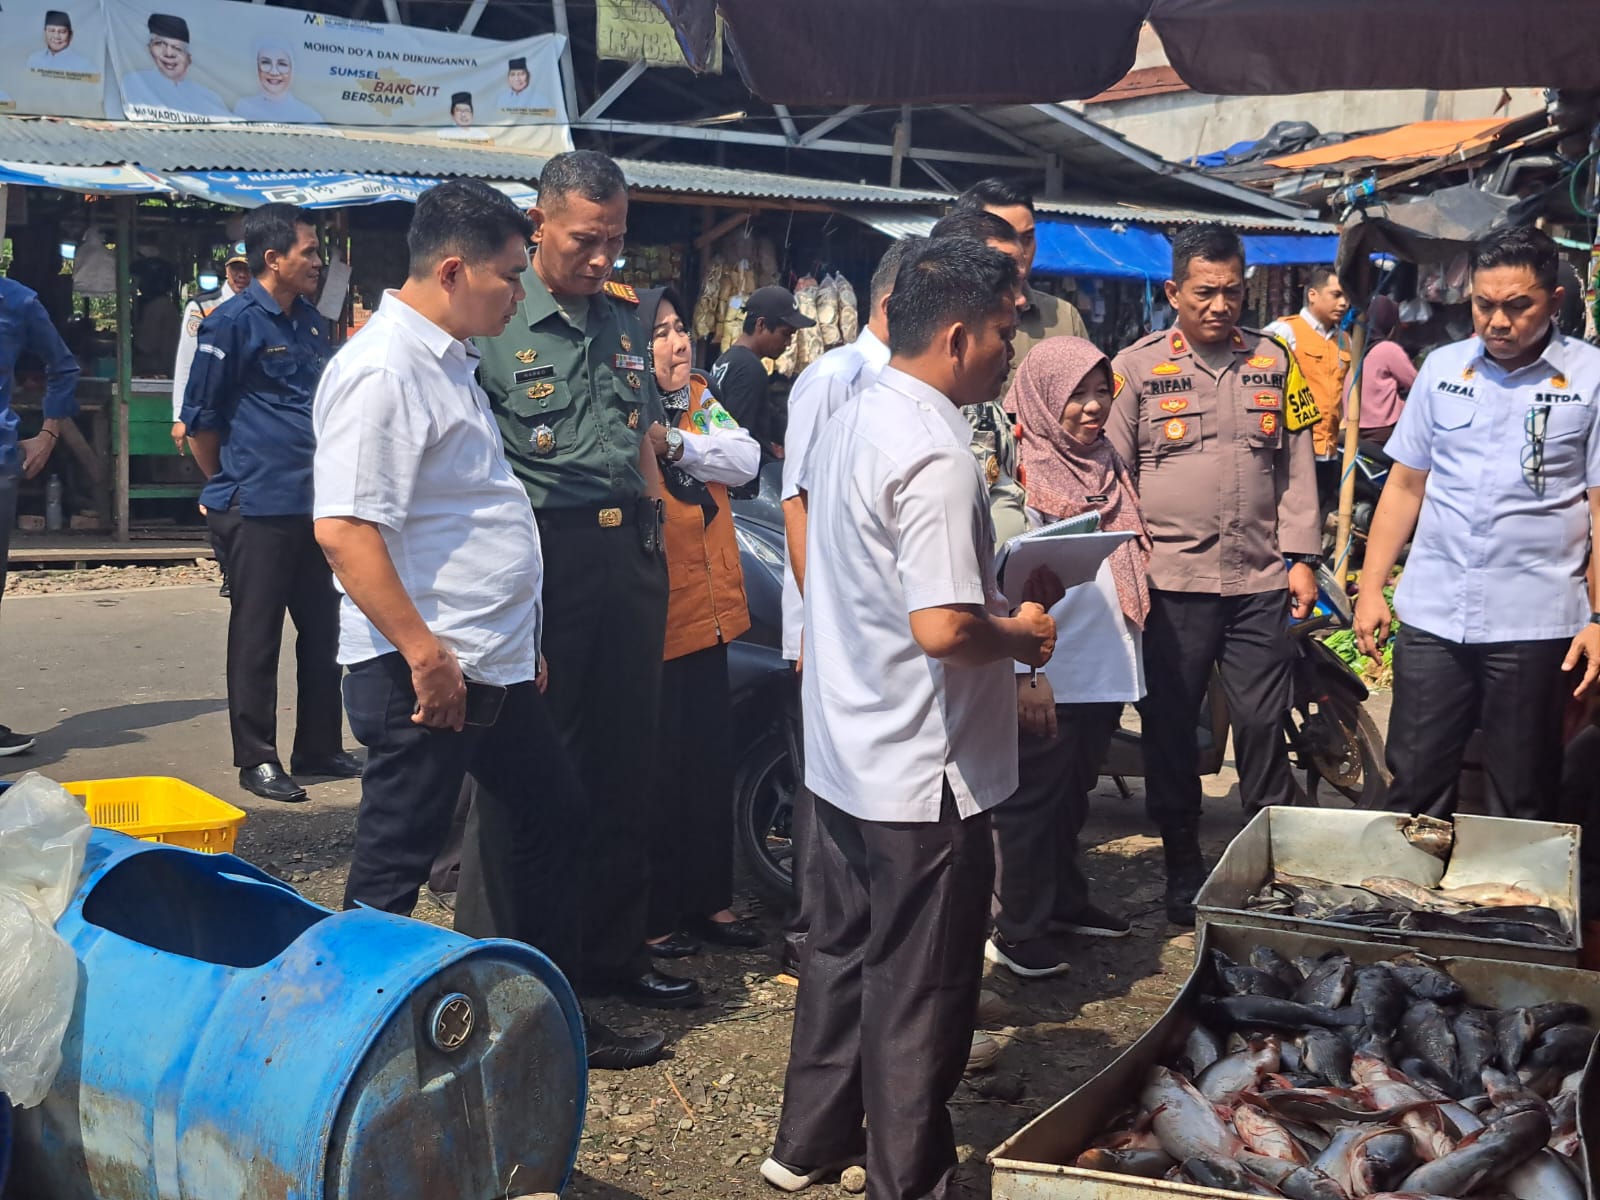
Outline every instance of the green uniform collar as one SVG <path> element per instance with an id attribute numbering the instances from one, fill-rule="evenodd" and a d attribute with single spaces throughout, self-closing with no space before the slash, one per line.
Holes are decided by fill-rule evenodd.
<path id="1" fill-rule="evenodd" d="M 574 323 L 566 315 L 556 298 L 530 263 L 522 278 L 526 294 L 522 306 L 522 311 L 530 329 L 537 327 L 543 321 L 553 316 L 574 327 L 581 333 L 587 333 L 584 325 Z M 591 310 L 597 297 L 587 297 Z"/>

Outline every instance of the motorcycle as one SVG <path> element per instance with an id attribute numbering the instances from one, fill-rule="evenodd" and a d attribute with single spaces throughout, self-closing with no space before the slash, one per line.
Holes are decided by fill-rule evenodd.
<path id="1" fill-rule="evenodd" d="M 1354 465 L 1354 500 L 1351 517 L 1352 544 L 1348 562 L 1344 564 L 1347 570 L 1359 567 L 1364 559 L 1364 552 L 1379 499 L 1394 462 L 1379 443 L 1364 440 L 1359 443 Z M 1323 544 L 1323 561 L 1331 566 L 1337 566 L 1336 532 L 1333 521 L 1325 521 Z M 1403 564 L 1409 550 L 1409 543 L 1401 550 L 1398 561 Z"/>

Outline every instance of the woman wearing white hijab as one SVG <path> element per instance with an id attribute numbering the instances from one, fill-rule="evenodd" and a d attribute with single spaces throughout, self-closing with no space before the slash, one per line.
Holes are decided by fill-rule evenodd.
<path id="1" fill-rule="evenodd" d="M 255 55 L 259 94 L 241 99 L 235 106 L 234 114 L 244 120 L 261 123 L 294 124 L 321 124 L 325 121 L 320 114 L 291 94 L 294 67 L 292 51 L 288 42 L 277 38 L 268 38 L 257 42 Z"/>

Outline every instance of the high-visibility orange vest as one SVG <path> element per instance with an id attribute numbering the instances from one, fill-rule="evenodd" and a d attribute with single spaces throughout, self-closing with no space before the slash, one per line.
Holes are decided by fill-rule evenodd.
<path id="1" fill-rule="evenodd" d="M 1285 320 L 1294 332 L 1294 357 L 1315 399 L 1320 416 L 1313 430 L 1314 451 L 1319 456 L 1337 452 L 1345 382 L 1348 375 L 1351 357 L 1348 345 L 1336 330 L 1334 340 L 1325 337 L 1297 313 Z"/>
<path id="2" fill-rule="evenodd" d="M 663 541 L 668 567 L 670 588 L 664 658 L 665 662 L 725 642 L 732 642 L 751 627 L 727 488 L 715 483 L 706 485 L 716 505 L 716 513 L 708 525 L 700 505 L 674 497 L 663 489 Z M 688 436 L 701 436 L 693 417 L 713 402 L 707 380 L 696 372 L 691 377 L 690 404 L 677 420 L 677 428 Z"/>

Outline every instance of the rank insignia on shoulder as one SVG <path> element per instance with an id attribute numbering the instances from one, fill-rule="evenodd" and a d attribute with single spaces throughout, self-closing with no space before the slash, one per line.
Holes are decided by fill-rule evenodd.
<path id="1" fill-rule="evenodd" d="M 514 356 L 518 362 L 525 364 L 533 363 L 538 356 L 538 352 L 531 348 L 525 348 L 515 352 Z"/>
<path id="2" fill-rule="evenodd" d="M 1114 372 L 1112 376 L 1113 388 L 1113 398 L 1119 396 L 1126 386 L 1126 378 L 1119 373 Z"/>
<path id="3" fill-rule="evenodd" d="M 1260 415 L 1259 423 L 1261 432 L 1267 435 L 1271 435 L 1276 433 L 1278 429 L 1278 419 L 1275 413 L 1268 412 Z"/>
<path id="4" fill-rule="evenodd" d="M 639 426 L 639 409 L 631 409 L 627 418 L 627 425 L 630 430 L 637 430 Z"/>
<path id="5" fill-rule="evenodd" d="M 1566 389 L 1568 386 L 1568 380 L 1564 375 L 1557 373 L 1550 381 L 1550 387 L 1554 389 Z"/>
<path id="6" fill-rule="evenodd" d="M 1476 372 L 1474 367 L 1470 365 L 1463 369 L 1461 378 L 1464 381 L 1470 382 L 1475 376 Z"/>
<path id="7" fill-rule="evenodd" d="M 625 333 L 620 336 L 619 340 L 622 351 L 629 352 L 632 350 L 632 339 Z"/>
<path id="8" fill-rule="evenodd" d="M 1266 369 L 1275 366 L 1277 361 L 1273 356 L 1267 355 L 1255 355 L 1247 360 L 1247 365 L 1256 369 Z"/>
<path id="9" fill-rule="evenodd" d="M 1174 353 L 1184 353 L 1187 349 L 1186 341 L 1178 331 L 1174 330 L 1170 335 L 1169 342 L 1171 348 Z"/>
<path id="10" fill-rule="evenodd" d="M 526 395 L 530 400 L 541 400 L 546 398 L 554 393 L 555 389 L 553 384 L 546 382 L 537 384 L 527 389 Z"/>
<path id="11" fill-rule="evenodd" d="M 630 388 L 637 391 L 642 387 L 642 381 L 639 375 L 635 372 L 629 371 L 624 380 Z"/>
<path id="12" fill-rule="evenodd" d="M 608 295 L 632 304 L 638 304 L 639 300 L 636 291 L 631 285 L 613 281 L 607 281 L 603 286 L 604 292 Z"/>
<path id="13" fill-rule="evenodd" d="M 549 426 L 541 425 L 533 430 L 530 440 L 531 447 L 537 455 L 546 456 L 552 453 L 555 448 L 555 437 L 554 432 Z"/>
<path id="14" fill-rule="evenodd" d="M 1185 420 L 1173 419 L 1165 423 L 1163 427 L 1163 437 L 1169 441 L 1182 441 L 1188 434 L 1188 424 Z"/>
<path id="15" fill-rule="evenodd" d="M 1151 373 L 1157 375 L 1165 376 L 1179 374 L 1182 369 L 1178 364 L 1171 362 L 1163 362 L 1151 368 Z"/>
<path id="16" fill-rule="evenodd" d="M 1171 397 L 1161 401 L 1159 406 L 1162 411 L 1171 414 L 1181 413 L 1187 409 L 1190 403 L 1187 398 L 1179 397 Z"/>
<path id="17" fill-rule="evenodd" d="M 1236 328 L 1231 335 L 1231 345 L 1235 348 L 1242 348 L 1244 345 L 1243 337 Z"/>

